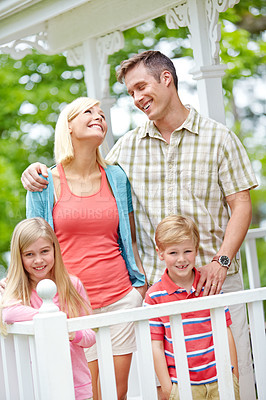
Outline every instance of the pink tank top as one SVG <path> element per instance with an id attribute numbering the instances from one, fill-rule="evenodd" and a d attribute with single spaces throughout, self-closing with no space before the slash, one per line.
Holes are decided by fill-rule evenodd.
<path id="1" fill-rule="evenodd" d="M 98 308 L 114 303 L 128 293 L 132 288 L 125 262 L 122 256 L 117 242 L 118 238 L 118 229 L 119 217 L 116 202 L 108 186 L 106 175 L 104 169 L 100 166 L 101 176 L 101 186 L 98 192 L 90 196 L 78 196 L 72 193 L 68 185 L 62 165 L 60 163 L 57 167 L 59 172 L 61 187 L 61 191 L 60 196 L 54 207 L 53 212 L 54 229 L 60 244 L 64 262 L 68 272 L 79 277 L 86 289 L 93 309 Z"/>

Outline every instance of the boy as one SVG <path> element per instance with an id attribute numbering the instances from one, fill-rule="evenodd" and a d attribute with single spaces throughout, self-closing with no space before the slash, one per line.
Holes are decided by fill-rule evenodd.
<path id="1" fill-rule="evenodd" d="M 145 305 L 151 305 L 187 299 L 195 297 L 195 292 L 200 274 L 195 267 L 195 259 L 198 251 L 200 238 L 198 229 L 192 219 L 178 215 L 171 215 L 160 222 L 155 233 L 156 248 L 159 258 L 166 264 L 166 269 L 160 280 L 147 291 L 145 299 Z M 219 399 L 217 376 L 210 316 L 210 310 L 204 310 L 182 315 L 184 333 L 185 337 L 191 337 L 186 342 L 186 346 L 193 399 Z M 168 316 L 154 319 L 150 321 L 153 354 L 156 374 L 160 382 L 164 399 L 179 400 L 176 372 L 173 355 L 173 348 Z M 228 308 L 226 308 L 226 319 L 231 361 L 233 369 L 233 376 L 235 395 L 235 399 L 239 399 L 238 370 L 236 350 L 234 340 L 230 329 L 231 319 Z M 203 288 L 199 296 L 203 295 Z"/>

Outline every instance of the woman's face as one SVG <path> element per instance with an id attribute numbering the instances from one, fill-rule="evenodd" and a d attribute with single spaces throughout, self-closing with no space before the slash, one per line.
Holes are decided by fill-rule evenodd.
<path id="1" fill-rule="evenodd" d="M 69 122 L 69 127 L 73 145 L 74 145 L 76 141 L 83 141 L 87 139 L 95 139 L 96 144 L 99 145 L 103 142 L 107 131 L 107 125 L 104 113 L 98 105 L 86 109 L 76 116 L 73 120 Z"/>

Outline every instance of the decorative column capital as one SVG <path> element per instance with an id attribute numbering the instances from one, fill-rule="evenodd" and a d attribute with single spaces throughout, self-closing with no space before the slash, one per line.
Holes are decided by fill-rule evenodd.
<path id="1" fill-rule="evenodd" d="M 122 31 L 116 31 L 111 33 L 97 39 L 96 44 L 96 48 L 99 65 L 99 74 L 101 78 L 101 86 L 102 98 L 109 97 L 109 86 L 110 70 L 110 66 L 107 62 L 108 60 L 108 56 L 118 51 L 124 47 L 124 37 Z"/>
<path id="2" fill-rule="evenodd" d="M 226 72 L 223 72 L 227 69 L 227 65 L 217 64 L 219 65 L 202 66 L 197 69 L 196 68 L 189 71 L 193 75 L 193 80 L 198 80 L 210 78 L 220 78 L 224 76 Z"/>
<path id="3" fill-rule="evenodd" d="M 183 27 L 187 26 L 190 27 L 190 23 L 189 6 L 186 0 L 184 3 L 180 4 L 173 8 L 169 10 L 166 14 L 166 24 L 169 29 L 178 29 L 179 27 Z"/>
<path id="4" fill-rule="evenodd" d="M 99 79 L 99 83 L 101 86 L 101 92 L 100 97 L 101 99 L 109 97 L 109 89 L 110 67 L 108 63 L 108 56 L 123 48 L 124 44 L 124 37 L 122 31 L 116 31 L 101 37 L 97 38 L 95 43 L 96 51 L 96 60 Z M 67 50 L 67 62 L 69 66 L 73 66 L 84 65 L 85 63 L 84 44 Z"/>
<path id="5" fill-rule="evenodd" d="M 66 60 L 68 65 L 72 67 L 73 67 L 85 64 L 84 63 L 84 55 L 83 46 L 81 45 L 74 48 L 68 49 L 66 55 Z"/>
<path id="6" fill-rule="evenodd" d="M 219 63 L 219 52 L 220 48 L 219 44 L 221 37 L 221 26 L 218 22 L 219 17 L 219 13 L 226 11 L 229 7 L 231 8 L 241 0 L 205 0 L 207 15 L 209 22 L 209 36 L 211 48 L 211 53 L 213 58 L 216 62 L 214 63 Z"/>
<path id="7" fill-rule="evenodd" d="M 191 34 L 191 42 L 193 48 L 193 41 L 195 44 L 198 34 L 197 29 L 207 23 L 207 29 L 210 48 L 210 53 L 214 64 L 219 64 L 219 44 L 221 37 L 221 27 L 218 23 L 219 13 L 227 10 L 227 8 L 232 7 L 241 0 L 201 0 L 198 5 L 196 0 L 184 0 L 184 2 L 169 10 L 166 16 L 166 24 L 169 29 L 176 29 L 187 26 Z M 202 21 L 198 21 L 198 28 L 195 28 L 193 20 L 202 18 Z M 199 8 L 197 11 L 197 7 L 201 7 L 205 8 L 205 12 L 199 13 Z M 203 19 L 207 14 L 207 21 Z"/>

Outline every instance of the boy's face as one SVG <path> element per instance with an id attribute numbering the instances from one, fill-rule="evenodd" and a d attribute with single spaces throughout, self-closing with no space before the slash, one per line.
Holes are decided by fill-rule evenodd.
<path id="1" fill-rule="evenodd" d="M 192 271 L 195 266 L 195 262 L 197 251 L 193 242 L 191 239 L 182 242 L 178 244 L 169 245 L 163 251 L 158 249 L 157 250 L 160 260 L 164 261 L 166 266 L 168 270 L 168 274 L 171 280 L 179 285 L 184 279 L 185 281 L 193 276 L 193 271 Z"/>

